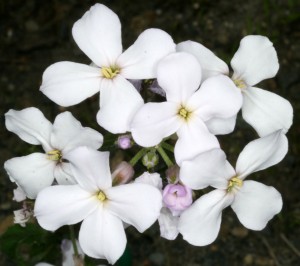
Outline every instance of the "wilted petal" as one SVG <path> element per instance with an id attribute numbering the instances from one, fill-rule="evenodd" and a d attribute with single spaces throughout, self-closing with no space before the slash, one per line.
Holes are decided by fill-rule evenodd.
<path id="1" fill-rule="evenodd" d="M 82 249 L 84 253 L 93 258 L 106 259 L 109 263 L 113 264 L 120 258 L 124 251 L 126 246 L 126 237 L 122 221 L 117 217 L 112 214 L 104 208 L 99 207 L 83 221 L 79 233 L 79 241 Z"/>
<path id="2" fill-rule="evenodd" d="M 245 37 L 241 40 L 239 48 L 235 54 L 231 61 L 231 65 L 234 71 L 233 79 L 240 79 L 244 81 L 248 86 L 252 86 L 256 84 L 265 79 L 274 77 L 279 69 L 279 65 L 277 55 L 272 43 L 267 37 L 256 35 L 250 35 Z"/>
<path id="3" fill-rule="evenodd" d="M 202 153 L 197 156 L 191 160 L 185 161 L 182 162 L 180 170 L 180 179 L 187 187 L 198 190 L 210 186 L 222 189 L 226 189 L 228 184 L 228 180 L 235 175 L 235 171 L 226 159 L 225 153 L 220 149 L 212 149 L 212 150 Z"/>
<path id="4" fill-rule="evenodd" d="M 57 164 L 54 170 L 54 176 L 57 181 L 58 184 L 62 185 L 66 185 L 77 184 L 77 183 L 73 175 L 71 167 L 71 164 L 66 162 L 59 162 L 61 163 Z"/>
<path id="5" fill-rule="evenodd" d="M 73 117 L 73 115 L 69 112 L 65 112 L 58 115 L 55 120 L 53 126 L 53 130 L 51 136 L 51 143 L 54 148 L 61 150 L 65 154 L 71 150 L 79 146 L 87 146 L 96 149 L 100 148 L 103 142 L 103 138 L 102 134 L 98 133 L 97 131 L 87 127 L 82 127 L 81 123 Z"/>
<path id="6" fill-rule="evenodd" d="M 162 196 L 160 191 L 156 188 L 151 185 L 144 184 L 138 183 L 132 183 L 113 187 L 105 191 L 106 196 L 109 200 L 105 206 L 110 212 L 117 216 L 123 221 L 134 226 L 139 232 L 143 232 L 153 224 L 159 216 L 162 205 Z"/>
<path id="7" fill-rule="evenodd" d="M 77 104 L 98 92 L 100 88 L 100 69 L 98 68 L 82 64 L 70 62 L 59 62 L 49 66 L 43 74 L 43 78 L 42 83 L 40 89 L 46 96 L 57 104 L 66 107 Z"/>
<path id="8" fill-rule="evenodd" d="M 40 191 L 49 186 L 53 183 L 54 179 L 54 170 L 56 162 L 52 161 L 48 159 L 46 154 L 38 153 L 34 153 L 26 156 L 13 158 L 5 162 L 4 167 L 10 177 L 11 181 L 16 182 L 18 186 L 20 186 L 26 194 L 28 198 L 34 199 Z"/>
<path id="9" fill-rule="evenodd" d="M 201 79 L 201 68 L 196 58 L 190 54 L 183 52 L 178 53 L 174 53 L 162 59 L 158 65 L 157 70 L 157 80 L 159 85 L 165 90 L 167 99 L 170 102 L 174 102 L 180 105 L 181 104 L 185 105 L 186 100 L 197 90 L 200 85 Z"/>
<path id="10" fill-rule="evenodd" d="M 236 193 L 234 201 L 231 206 L 234 211 L 237 215 L 240 221 L 246 228 L 254 230 L 261 230 L 267 225 L 268 221 L 272 219 L 274 215 L 278 214 L 281 210 L 282 206 L 282 199 L 280 193 L 274 188 L 255 181 L 245 181 L 239 191 Z"/>
<path id="11" fill-rule="evenodd" d="M 134 116 L 137 111 L 143 104 L 143 100 L 141 96 L 131 83 L 119 75 L 112 80 L 103 79 L 101 84 L 100 103 L 100 109 L 97 115 L 97 120 L 98 124 L 110 132 L 115 134 L 120 133 L 124 133 L 130 130 L 130 124 Z"/>
<path id="12" fill-rule="evenodd" d="M 96 196 L 84 190 L 78 185 L 58 185 L 44 188 L 38 195 L 35 202 L 34 214 L 36 217 L 40 226 L 45 229 L 50 231 L 54 231 L 64 225 L 70 225 L 78 223 L 84 219 L 93 212 L 94 212 L 100 203 L 97 199 Z"/>
<path id="13" fill-rule="evenodd" d="M 212 118 L 230 118 L 235 115 L 240 109 L 242 105 L 242 95 L 240 90 L 234 84 L 231 79 L 224 75 L 220 75 L 218 76 L 212 77 L 205 80 L 202 84 L 199 90 L 192 95 L 189 99 L 187 103 L 187 108 L 194 111 L 204 121 L 210 120 Z"/>
<path id="14" fill-rule="evenodd" d="M 250 174 L 267 168 L 274 165 L 278 163 L 283 159 L 287 152 L 288 148 L 288 141 L 285 135 L 279 130 L 273 133 L 262 138 L 257 139 L 247 144 L 239 156 L 236 165 L 236 171 L 238 176 L 243 179 Z"/>
<path id="15" fill-rule="evenodd" d="M 229 118 L 213 118 L 207 121 L 205 121 L 205 123 L 208 129 L 212 134 L 217 135 L 223 135 L 231 133 L 234 130 L 236 122 L 236 115 L 233 116 Z"/>
<path id="16" fill-rule="evenodd" d="M 73 38 L 79 47 L 96 65 L 109 67 L 115 64 L 118 56 L 122 53 L 121 32 L 121 26 L 119 18 L 112 10 L 101 4 L 95 4 L 74 25 L 72 29 Z"/>
<path id="17" fill-rule="evenodd" d="M 117 61 L 117 65 L 121 68 L 121 75 L 128 79 L 150 79 L 156 77 L 156 69 L 158 61 L 172 52 L 175 52 L 175 45 L 170 35 L 163 31 L 159 29 L 148 29 L 141 33 L 135 43 L 131 46 L 119 57 Z"/>
<path id="18" fill-rule="evenodd" d="M 160 229 L 160 233 L 161 237 L 165 238 L 169 240 L 173 240 L 176 239 L 176 238 L 179 233 L 178 228 L 177 229 L 178 225 L 179 218 L 177 215 L 176 217 L 172 215 L 172 214 L 168 208 L 163 207 L 161 210 L 160 216 L 158 218 L 159 225 Z"/>
<path id="19" fill-rule="evenodd" d="M 277 130 L 282 129 L 285 134 L 288 131 L 293 121 L 293 109 L 289 101 L 283 98 L 278 95 L 268 91 L 253 87 L 251 87 L 246 90 L 243 93 L 244 102 L 242 108 L 242 113 L 244 120 L 252 126 L 257 132 L 261 137 L 269 134 Z"/>
<path id="20" fill-rule="evenodd" d="M 68 153 L 65 158 L 71 163 L 72 171 L 75 179 L 80 186 L 92 193 L 98 191 L 100 188 L 101 190 L 111 187 L 112 181 L 109 164 L 109 152 L 102 152 L 83 146 L 75 149 Z"/>
<path id="21" fill-rule="evenodd" d="M 221 220 L 222 214 L 222 210 L 231 204 L 234 196 L 227 194 L 225 190 L 215 190 L 199 198 L 192 206 L 182 213 L 179 222 L 178 228 L 184 239 L 191 244 L 197 246 L 203 246 L 207 245 L 211 243 L 216 239 L 220 229 Z"/>
<path id="22" fill-rule="evenodd" d="M 209 132 L 206 126 L 203 121 L 202 121 L 197 117 L 193 117 L 181 126 L 177 133 L 178 139 L 175 146 L 175 150 L 174 150 L 176 162 L 180 165 L 182 161 L 191 159 L 200 153 L 216 148 L 219 148 L 219 143 L 216 137 Z"/>
<path id="23" fill-rule="evenodd" d="M 220 74 L 228 75 L 229 71 L 227 64 L 219 58 L 211 51 L 204 46 L 199 43 L 192 41 L 185 41 L 178 44 L 177 43 L 176 49 L 177 51 L 186 52 L 190 53 L 196 57 L 201 66 L 202 74 L 202 79 L 203 81 L 210 77 L 219 75 Z"/>
<path id="24" fill-rule="evenodd" d="M 35 145 L 41 144 L 46 152 L 51 150 L 50 141 L 50 135 L 52 128 L 52 124 L 48 121 L 40 110 L 34 107 L 30 107 L 20 111 L 10 110 L 5 114 L 5 124 L 7 129 L 12 132 L 16 134 L 23 140 L 28 143 Z"/>
<path id="25" fill-rule="evenodd" d="M 154 146 L 160 143 L 162 139 L 171 135 L 176 132 L 182 123 L 181 119 L 177 116 L 178 110 L 178 105 L 174 103 L 168 102 L 161 103 L 148 103 L 142 106 L 134 117 L 133 121 L 131 125 L 131 130 L 133 138 L 140 146 L 149 147 Z"/>

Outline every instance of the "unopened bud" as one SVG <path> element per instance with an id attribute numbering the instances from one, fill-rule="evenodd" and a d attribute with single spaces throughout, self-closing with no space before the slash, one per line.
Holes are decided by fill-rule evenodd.
<path id="1" fill-rule="evenodd" d="M 147 153 L 143 156 L 142 161 L 143 165 L 148 169 L 152 168 L 157 165 L 159 161 L 159 157 L 155 152 L 151 151 Z"/>
<path id="2" fill-rule="evenodd" d="M 116 168 L 113 172 L 112 175 L 113 182 L 113 186 L 127 183 L 131 180 L 134 174 L 134 170 L 131 164 L 127 163 L 129 162 L 122 161 Z"/>
<path id="3" fill-rule="evenodd" d="M 174 165 L 170 167 L 166 170 L 166 177 L 168 181 L 168 183 L 173 184 L 174 184 L 178 183 L 179 179 L 179 167 L 178 165 Z"/>
<path id="4" fill-rule="evenodd" d="M 124 150 L 128 149 L 132 147 L 132 143 L 133 143 L 131 138 L 130 135 L 123 135 L 118 137 L 117 144 L 119 148 Z"/>

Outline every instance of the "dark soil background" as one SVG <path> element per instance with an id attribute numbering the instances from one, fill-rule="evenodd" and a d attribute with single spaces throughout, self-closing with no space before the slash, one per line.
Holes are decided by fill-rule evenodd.
<path id="1" fill-rule="evenodd" d="M 243 36 L 251 34 L 261 34 L 269 37 L 278 53 L 281 68 L 275 78 L 263 82 L 257 86 L 274 92 L 289 100 L 294 108 L 294 124 L 287 135 L 290 143 L 289 153 L 281 163 L 265 171 L 252 175 L 251 178 L 273 186 L 282 193 L 284 204 L 282 212 L 269 222 L 266 228 L 260 232 L 249 231 L 241 226 L 237 218 L 229 207 L 223 214 L 223 222 L 219 237 L 212 245 L 205 247 L 194 247 L 182 240 L 181 235 L 174 242 L 159 238 L 158 226 L 154 226 L 142 235 L 132 228 L 128 230 L 128 250 L 132 257 L 133 265 L 142 266 L 168 265 L 205 266 L 216 265 L 233 266 L 237 265 L 284 266 L 300 265 L 300 192 L 299 158 L 300 148 L 299 144 L 300 126 L 299 122 L 300 96 L 300 60 L 300 39 L 300 6 L 298 1 L 294 0 L 211 1 L 207 0 L 165 1 L 154 0 L 148 1 L 111 0 L 102 2 L 118 14 L 122 23 L 123 47 L 127 48 L 144 29 L 155 27 L 165 30 L 173 37 L 176 43 L 187 40 L 198 41 L 213 51 L 220 57 L 229 63 Z M 76 62 L 89 63 L 89 59 L 83 54 L 72 39 L 71 30 L 73 23 L 83 15 L 95 1 L 71 0 L 60 1 L 56 0 L 41 1 L 1 0 L 0 5 L 0 82 L 1 96 L 0 100 L 1 126 L 0 136 L 1 164 L 10 158 L 31 153 L 33 148 L 5 129 L 3 115 L 10 109 L 20 110 L 27 107 L 34 106 L 42 110 L 46 117 L 52 121 L 58 113 L 64 110 L 48 100 L 39 90 L 42 74 L 46 67 L 55 62 L 64 60 Z M 236 131 L 230 135 L 221 137 L 221 142 L 230 162 L 234 164 L 239 153 L 247 143 L 257 137 L 254 131 L 239 118 Z M 9 180 L 4 170 L 0 168 L 0 235 L 5 232 L 12 223 L 12 211 L 18 207 L 12 201 L 12 190 L 15 186 Z M 67 108 L 85 125 L 101 130 L 95 122 L 95 116 L 98 109 L 98 95 L 72 108 Z M 3 254 L 0 254 L 0 265 L 16 265 Z"/>

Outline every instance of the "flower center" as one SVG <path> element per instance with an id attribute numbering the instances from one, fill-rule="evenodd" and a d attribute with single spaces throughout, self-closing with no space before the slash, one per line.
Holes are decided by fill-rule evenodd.
<path id="1" fill-rule="evenodd" d="M 233 79 L 234 84 L 235 84 L 238 88 L 243 89 L 247 88 L 247 86 L 245 82 L 241 79 Z"/>
<path id="2" fill-rule="evenodd" d="M 190 116 L 191 112 L 186 109 L 185 107 L 181 106 L 178 111 L 178 115 L 185 120 L 187 120 Z"/>
<path id="3" fill-rule="evenodd" d="M 107 199 L 106 196 L 103 191 L 100 190 L 97 195 L 97 199 L 103 202 L 104 201 Z"/>
<path id="4" fill-rule="evenodd" d="M 108 79 L 112 79 L 120 73 L 120 69 L 118 67 L 114 66 L 110 67 L 103 67 L 102 66 L 101 71 L 104 77 Z"/>
<path id="5" fill-rule="evenodd" d="M 231 192 L 237 188 L 240 188 L 243 184 L 243 180 L 242 180 L 237 177 L 234 177 L 230 179 L 228 183 L 227 191 L 230 192 Z"/>
<path id="6" fill-rule="evenodd" d="M 55 150 L 50 151 L 46 154 L 49 155 L 46 157 L 50 160 L 55 161 L 61 161 L 62 157 L 62 154 L 60 150 L 55 149 Z"/>

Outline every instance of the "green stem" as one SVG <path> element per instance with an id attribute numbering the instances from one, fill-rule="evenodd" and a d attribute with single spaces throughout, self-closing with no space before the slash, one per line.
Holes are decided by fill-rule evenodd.
<path id="1" fill-rule="evenodd" d="M 129 163 L 133 166 L 145 155 L 148 149 L 144 148 L 142 148 L 139 152 L 135 154 L 135 156 L 131 159 Z"/>
<path id="2" fill-rule="evenodd" d="M 174 165 L 173 163 L 168 156 L 162 147 L 159 145 L 157 148 L 157 150 L 161 156 L 168 167 L 170 167 Z"/>
<path id="3" fill-rule="evenodd" d="M 69 225 L 70 232 L 70 236 L 74 251 L 74 255 L 75 255 L 77 259 L 79 256 L 78 249 L 77 247 L 75 235 L 74 231 L 74 227 L 71 225 Z"/>
<path id="4" fill-rule="evenodd" d="M 160 145 L 165 149 L 173 153 L 174 153 L 174 147 L 171 145 L 165 142 L 162 142 Z"/>

